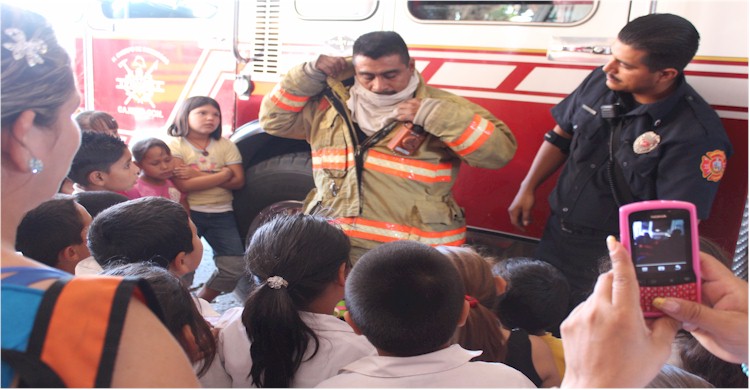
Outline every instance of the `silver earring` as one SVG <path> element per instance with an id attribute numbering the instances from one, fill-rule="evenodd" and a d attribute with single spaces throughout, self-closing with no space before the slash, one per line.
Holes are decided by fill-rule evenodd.
<path id="1" fill-rule="evenodd" d="M 32 174 L 37 174 L 43 171 L 44 167 L 44 165 L 42 161 L 34 157 L 31 157 L 28 162 L 28 166 Z"/>

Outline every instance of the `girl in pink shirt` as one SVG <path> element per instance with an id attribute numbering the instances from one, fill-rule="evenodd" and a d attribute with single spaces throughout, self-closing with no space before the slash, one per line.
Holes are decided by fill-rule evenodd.
<path id="1" fill-rule="evenodd" d="M 148 138 L 137 142 L 131 148 L 135 164 L 141 169 L 139 177 L 133 188 L 123 193 L 130 199 L 134 199 L 149 196 L 154 196 L 167 198 L 182 204 L 185 209 L 189 210 L 185 195 L 176 188 L 170 179 L 173 175 L 174 164 L 170 149 L 164 141 L 156 138 Z"/>

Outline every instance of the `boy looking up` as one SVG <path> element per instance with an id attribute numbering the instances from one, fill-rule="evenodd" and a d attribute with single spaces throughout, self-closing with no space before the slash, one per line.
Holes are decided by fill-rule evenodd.
<path id="1" fill-rule="evenodd" d="M 98 191 L 105 190 L 121 193 L 133 187 L 137 180 L 139 169 L 132 161 L 132 156 L 126 144 L 120 139 L 106 134 L 93 132 L 82 132 L 81 145 L 74 158 L 68 176 L 75 184 L 75 192 L 88 191 Z"/>

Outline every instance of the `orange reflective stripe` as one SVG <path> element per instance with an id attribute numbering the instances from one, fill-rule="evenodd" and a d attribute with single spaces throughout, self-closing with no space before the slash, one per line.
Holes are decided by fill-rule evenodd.
<path id="1" fill-rule="evenodd" d="M 395 156 L 371 150 L 368 154 L 364 167 L 367 169 L 412 180 L 430 183 L 441 182 L 450 182 L 452 179 L 452 163 L 446 163 L 435 164 L 422 161 Z"/>
<path id="2" fill-rule="evenodd" d="M 312 169 L 345 169 L 349 166 L 354 166 L 354 157 L 353 152 L 349 149 L 344 149 L 325 148 L 312 151 Z"/>
<path id="3" fill-rule="evenodd" d="M 450 147 L 457 153 L 462 156 L 468 155 L 483 145 L 493 132 L 495 128 L 494 124 L 490 121 L 484 118 L 479 115 L 475 115 L 471 123 L 457 139 L 446 144 Z"/>
<path id="4" fill-rule="evenodd" d="M 340 218 L 334 220 L 348 236 L 366 239 L 381 242 L 388 242 L 400 240 L 416 240 L 432 246 L 444 245 L 453 246 L 461 245 L 465 243 L 465 227 L 442 232 L 434 232 L 424 231 L 415 227 L 365 219 L 358 217 L 351 217 L 349 218 Z"/>
<path id="5" fill-rule="evenodd" d="M 282 109 L 287 111 L 298 112 L 302 110 L 309 99 L 309 96 L 302 96 L 294 95 L 279 87 L 273 91 L 271 97 L 271 101 L 278 107 Z"/>

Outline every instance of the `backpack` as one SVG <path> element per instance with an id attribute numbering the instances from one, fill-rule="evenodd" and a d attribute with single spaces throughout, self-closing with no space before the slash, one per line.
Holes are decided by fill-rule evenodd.
<path id="1" fill-rule="evenodd" d="M 58 279 L 45 291 L 34 320 L 26 351 L 2 349 L 2 360 L 13 368 L 20 387 L 74 387 L 79 388 L 110 387 L 120 340 L 129 303 L 132 296 L 139 298 L 163 321 L 161 309 L 151 288 L 144 279 L 97 276 Z"/>

